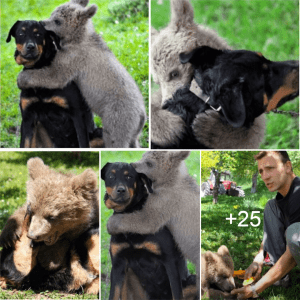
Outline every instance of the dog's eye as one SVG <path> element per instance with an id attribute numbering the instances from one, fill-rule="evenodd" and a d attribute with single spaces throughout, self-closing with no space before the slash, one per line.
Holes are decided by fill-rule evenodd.
<path id="1" fill-rule="evenodd" d="M 24 36 L 26 34 L 22 33 L 19 33 L 19 36 Z"/>
<path id="2" fill-rule="evenodd" d="M 41 35 L 39 33 L 35 33 L 35 36 L 38 37 Z"/>
<path id="3" fill-rule="evenodd" d="M 179 75 L 179 73 L 176 69 L 174 72 L 173 70 L 170 74 L 170 79 L 173 79 L 178 77 Z"/>
<path id="4" fill-rule="evenodd" d="M 57 20 L 53 21 L 55 22 L 55 24 L 59 26 L 60 24 L 61 26 L 61 21 Z"/>
<path id="5" fill-rule="evenodd" d="M 132 178 L 132 177 L 128 175 L 124 177 L 127 179 L 128 180 Z"/>
<path id="6" fill-rule="evenodd" d="M 114 177 L 113 173 L 112 175 L 111 173 L 109 176 L 110 179 L 113 179 Z"/>

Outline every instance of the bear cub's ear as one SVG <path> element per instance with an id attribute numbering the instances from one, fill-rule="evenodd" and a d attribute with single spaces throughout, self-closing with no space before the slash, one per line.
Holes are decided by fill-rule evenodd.
<path id="1" fill-rule="evenodd" d="M 95 172 L 91 169 L 87 169 L 82 173 L 76 176 L 72 179 L 72 186 L 73 190 L 77 190 L 80 189 L 88 191 L 95 190 L 97 187 L 97 176 Z"/>
<path id="2" fill-rule="evenodd" d="M 45 165 L 42 159 L 38 157 L 34 157 L 36 158 L 30 158 L 27 163 L 28 170 L 30 178 L 34 180 L 39 177 L 41 176 L 45 176 L 45 173 L 47 173 L 49 169 L 49 167 Z"/>

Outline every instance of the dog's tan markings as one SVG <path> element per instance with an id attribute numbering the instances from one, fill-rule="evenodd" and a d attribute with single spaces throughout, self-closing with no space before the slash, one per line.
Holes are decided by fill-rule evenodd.
<path id="1" fill-rule="evenodd" d="M 22 44 L 18 44 L 17 42 L 16 47 L 16 49 L 21 52 L 23 51 L 24 45 Z"/>
<path id="2" fill-rule="evenodd" d="M 113 209 L 118 212 L 124 211 L 124 209 L 125 209 L 127 205 L 121 205 L 116 203 L 109 198 L 105 201 L 106 208 L 107 207 L 109 209 Z"/>
<path id="3" fill-rule="evenodd" d="M 35 97 L 25 98 L 22 97 L 20 100 L 20 103 L 22 110 L 25 110 L 28 106 L 29 105 L 33 103 L 38 102 L 38 98 Z"/>
<path id="4" fill-rule="evenodd" d="M 46 44 L 45 38 L 43 41 L 43 46 L 47 45 Z"/>
<path id="5" fill-rule="evenodd" d="M 4 277 L 0 277 L 0 286 L 2 289 L 6 289 L 7 287 L 6 283 L 7 283 L 6 279 Z"/>
<path id="6" fill-rule="evenodd" d="M 134 189 L 138 188 L 137 187 L 137 183 L 135 181 L 134 183 Z"/>
<path id="7" fill-rule="evenodd" d="M 115 287 L 113 298 L 113 300 L 119 300 L 121 295 L 121 290 L 119 286 L 117 284 Z"/>
<path id="8" fill-rule="evenodd" d="M 196 285 L 190 285 L 183 289 L 183 299 L 195 299 L 197 297 L 197 293 L 198 293 Z"/>
<path id="9" fill-rule="evenodd" d="M 99 267 L 100 269 L 99 260 L 99 235 L 93 235 L 87 240 L 85 244 L 88 251 L 88 268 L 91 273 L 96 277 L 93 281 L 84 288 L 85 293 L 90 294 L 98 294 L 99 290 Z"/>
<path id="10" fill-rule="evenodd" d="M 38 51 L 40 55 L 43 53 L 43 46 L 41 45 L 37 45 Z"/>
<path id="11" fill-rule="evenodd" d="M 294 83 L 292 82 L 287 81 L 284 83 L 288 85 L 285 85 L 280 87 L 269 101 L 266 111 L 268 112 L 274 109 L 276 109 L 280 100 L 289 95 L 294 93 L 299 89 L 294 87 Z M 287 79 L 288 80 L 289 80 L 288 76 Z"/>
<path id="12" fill-rule="evenodd" d="M 128 171 L 124 171 L 124 175 L 128 175 L 130 173 Z"/>
<path id="13" fill-rule="evenodd" d="M 27 137 L 26 136 L 24 144 L 24 148 L 31 148 L 30 145 L 31 147 L 31 142 L 29 138 Z"/>
<path id="14" fill-rule="evenodd" d="M 111 173 L 115 174 L 116 172 L 116 170 L 114 169 L 110 171 L 112 172 Z"/>
<path id="15" fill-rule="evenodd" d="M 16 269 L 24 276 L 28 275 L 31 270 L 35 267 L 36 263 L 36 256 L 38 252 L 38 247 L 31 248 L 31 240 L 27 236 L 28 229 L 28 225 L 30 218 L 28 214 L 24 220 L 22 227 L 22 232 L 19 240 L 16 241 L 15 245 L 15 249 L 13 253 L 13 261 Z"/>
<path id="16" fill-rule="evenodd" d="M 26 31 L 26 27 L 22 27 L 22 29 L 21 27 L 22 31 Z"/>
<path id="17" fill-rule="evenodd" d="M 262 53 L 260 52 L 256 52 L 259 57 L 263 57 Z"/>
<path id="18" fill-rule="evenodd" d="M 112 194 L 113 190 L 113 188 L 107 186 L 106 189 L 107 194 L 110 195 Z"/>
<path id="19" fill-rule="evenodd" d="M 53 148 L 55 147 L 48 133 L 41 123 L 38 121 L 34 129 L 34 131 L 32 141 L 30 147 L 31 148 Z"/>
<path id="20" fill-rule="evenodd" d="M 267 70 L 268 69 L 268 65 L 264 63 L 262 66 L 264 70 Z"/>
<path id="21" fill-rule="evenodd" d="M 139 249 L 143 249 L 148 250 L 148 251 L 157 255 L 161 255 L 161 250 L 158 244 L 150 242 L 145 242 L 141 244 L 135 246 L 135 248 Z"/>
<path id="22" fill-rule="evenodd" d="M 38 30 L 39 29 L 35 28 L 34 27 L 33 32 L 38 32 Z"/>
<path id="23" fill-rule="evenodd" d="M 134 189 L 130 188 L 128 190 L 129 192 L 130 198 L 131 200 L 134 196 L 134 192 L 135 194 Z"/>
<path id="24" fill-rule="evenodd" d="M 68 108 L 68 104 L 66 99 L 62 97 L 56 96 L 49 98 L 43 100 L 43 102 L 48 103 L 53 103 L 63 108 Z"/>
<path id="25" fill-rule="evenodd" d="M 80 262 L 80 258 L 79 257 L 75 252 L 73 249 L 71 252 L 71 259 L 70 264 L 71 272 L 73 279 L 73 280 L 68 286 L 68 291 L 71 291 L 79 289 L 80 287 L 92 282 L 93 280 L 88 271 L 83 268 Z"/>
<path id="26" fill-rule="evenodd" d="M 89 142 L 90 148 L 104 148 L 104 142 L 102 138 L 95 138 Z"/>
<path id="27" fill-rule="evenodd" d="M 112 256 L 115 257 L 118 253 L 127 248 L 129 248 L 130 245 L 127 243 L 111 243 L 110 248 Z"/>

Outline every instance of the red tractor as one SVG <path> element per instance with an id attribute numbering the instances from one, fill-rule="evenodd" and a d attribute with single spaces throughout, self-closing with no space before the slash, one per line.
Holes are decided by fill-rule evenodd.
<path id="1" fill-rule="evenodd" d="M 244 197 L 246 193 L 242 190 L 241 186 L 237 186 L 236 182 L 229 180 L 231 179 L 231 175 L 229 171 L 225 171 L 220 173 L 220 177 L 219 192 L 220 195 L 225 194 L 231 196 Z M 212 195 L 214 186 L 215 186 L 216 178 L 218 171 L 214 169 L 212 169 L 211 174 L 209 179 L 201 185 L 201 191 L 203 196 Z"/>

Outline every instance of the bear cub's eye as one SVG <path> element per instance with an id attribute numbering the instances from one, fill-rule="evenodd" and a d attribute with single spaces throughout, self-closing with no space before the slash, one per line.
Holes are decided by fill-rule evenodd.
<path id="1" fill-rule="evenodd" d="M 59 26 L 60 24 L 61 26 L 61 21 L 59 20 L 54 20 L 55 24 Z"/>
<path id="2" fill-rule="evenodd" d="M 52 221 L 56 219 L 56 217 L 54 216 L 49 216 L 46 218 L 50 221 Z"/>
<path id="3" fill-rule="evenodd" d="M 153 166 L 151 162 L 146 162 L 146 165 L 151 168 Z"/>

